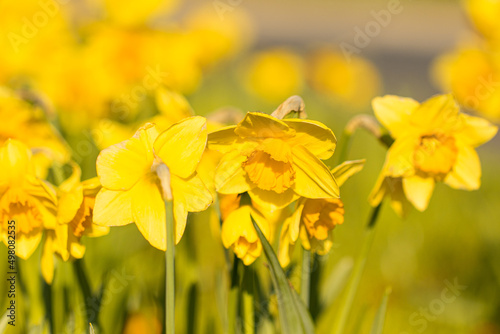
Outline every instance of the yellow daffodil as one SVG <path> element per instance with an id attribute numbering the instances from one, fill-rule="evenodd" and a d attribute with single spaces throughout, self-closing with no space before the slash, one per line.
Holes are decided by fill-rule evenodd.
<path id="1" fill-rule="evenodd" d="M 381 83 L 380 76 L 375 66 L 366 59 L 356 56 L 352 56 L 349 62 L 342 53 L 324 48 L 315 51 L 308 59 L 308 80 L 313 88 L 329 97 L 355 107 L 366 107 L 376 95 L 380 89 Z"/>
<path id="2" fill-rule="evenodd" d="M 64 261 L 82 258 L 85 252 L 85 246 L 80 243 L 82 236 L 93 237 L 103 236 L 109 232 L 109 227 L 104 227 L 96 225 L 92 221 L 93 210 L 95 202 L 95 198 L 101 186 L 97 178 L 93 178 L 80 183 L 81 172 L 80 167 L 73 163 L 73 174 L 58 187 L 58 202 L 57 223 L 54 230 L 47 230 L 43 250 L 41 262 L 42 272 L 43 276 L 47 283 L 51 284 L 53 278 L 54 264 L 53 255 L 56 254 Z"/>
<path id="3" fill-rule="evenodd" d="M 245 64 L 246 78 L 246 87 L 252 93 L 272 103 L 282 101 L 289 96 L 296 94 L 300 94 L 304 85 L 304 67 L 302 59 L 291 51 L 286 49 L 274 49 L 261 52 L 253 56 L 249 64 Z"/>
<path id="4" fill-rule="evenodd" d="M 223 194 L 236 194 L 248 192 L 254 202 L 267 210 L 275 210 L 286 206 L 301 196 L 309 198 L 334 198 L 339 196 L 337 183 L 328 169 L 320 159 L 327 159 L 332 155 L 336 144 L 336 139 L 332 131 L 324 125 L 315 121 L 296 119 L 280 120 L 264 113 L 254 112 L 249 112 L 238 125 L 227 127 L 221 130 L 213 132 L 209 135 L 209 148 L 225 153 L 217 168 L 215 175 L 216 190 Z"/>
<path id="5" fill-rule="evenodd" d="M 466 0 L 464 3 L 470 18 L 473 22 L 476 27 L 485 37 L 494 38 L 500 38 L 500 24 L 497 17 L 500 17 L 500 2 L 497 0 Z"/>
<path id="6" fill-rule="evenodd" d="M 195 116 L 179 122 L 160 134 L 154 124 L 149 123 L 139 129 L 133 137 L 102 151 L 97 160 L 97 173 L 103 188 L 97 194 L 94 212 L 94 223 L 105 226 L 120 226 L 134 222 L 145 238 L 156 248 L 166 251 L 166 217 L 164 200 L 173 200 L 175 244 L 179 242 L 184 232 L 188 212 L 198 212 L 206 209 L 212 203 L 212 196 L 197 174 L 196 169 L 204 151 L 207 139 L 206 121 L 203 117 Z M 170 183 L 170 190 L 161 185 Z"/>
<path id="7" fill-rule="evenodd" d="M 454 189 L 476 190 L 480 187 L 481 168 L 479 158 L 474 148 L 485 143 L 496 135 L 498 128 L 486 120 L 461 113 L 452 95 L 439 95 L 429 99 L 421 104 L 410 98 L 403 98 L 395 96 L 387 96 L 374 99 L 373 106 L 376 117 L 389 131 L 395 141 L 389 149 L 383 169 L 370 196 L 370 203 L 374 206 L 379 204 L 385 195 L 391 195 L 393 207 L 401 216 L 406 211 L 405 198 L 420 211 L 426 210 L 436 182 L 442 181 Z"/>
<path id="8" fill-rule="evenodd" d="M 260 255 L 262 251 L 262 245 L 250 218 L 253 218 L 267 239 L 268 233 L 268 224 L 265 218 L 255 209 L 250 205 L 245 204 L 236 209 L 228 214 L 223 223 L 221 235 L 224 247 L 228 248 L 232 248 L 236 256 L 242 260 L 245 265 L 249 265 L 255 261 Z"/>
<path id="9" fill-rule="evenodd" d="M 35 168 L 31 152 L 26 145 L 16 140 L 8 139 L 0 148 L 0 217 L 1 221 L 0 232 L 3 242 L 8 245 L 8 221 L 15 220 L 16 255 L 23 259 L 27 259 L 34 252 L 41 240 L 43 231 L 47 229 L 54 229 L 56 225 L 57 201 L 55 190 L 46 182 L 36 177 Z"/>
<path id="10" fill-rule="evenodd" d="M 324 255 L 329 252 L 333 244 L 333 229 L 344 222 L 344 203 L 338 198 L 312 199 L 302 197 L 297 202 L 294 213 L 286 220 L 282 228 L 280 239 L 279 254 L 280 264 L 285 268 L 290 262 L 290 258 L 297 240 L 300 238 L 303 248 L 319 255 Z M 364 160 L 347 161 L 333 169 L 332 173 L 335 177 L 339 186 L 343 185 L 347 179 L 361 170 L 364 165 Z"/>

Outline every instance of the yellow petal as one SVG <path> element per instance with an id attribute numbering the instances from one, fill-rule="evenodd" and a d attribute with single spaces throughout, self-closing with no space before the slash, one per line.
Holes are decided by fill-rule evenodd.
<path id="1" fill-rule="evenodd" d="M 374 207 L 380 204 L 384 198 L 388 193 L 387 184 L 386 186 L 385 180 L 386 182 L 386 177 L 384 173 L 384 171 L 382 171 L 379 175 L 375 184 L 369 196 L 368 201 L 371 206 Z"/>
<path id="2" fill-rule="evenodd" d="M 293 187 L 296 193 L 303 197 L 312 198 L 339 198 L 339 188 L 333 176 L 327 167 L 314 155 L 301 145 L 293 147 L 293 167 L 296 174 L 295 183 Z"/>
<path id="3" fill-rule="evenodd" d="M 435 182 L 433 178 L 431 177 L 422 178 L 422 177 L 415 175 L 416 176 L 407 177 L 403 178 L 403 186 L 404 192 L 409 201 L 420 211 L 424 211 L 427 207 L 431 197 L 434 188 Z"/>
<path id="4" fill-rule="evenodd" d="M 295 136 L 287 141 L 290 145 L 300 144 L 307 148 L 311 153 L 315 155 L 320 159 L 328 159 L 333 155 L 337 141 L 335 136 L 331 129 L 330 129 L 323 124 L 319 122 L 311 120 L 293 119 L 283 120 L 283 122 L 296 131 Z"/>
<path id="5" fill-rule="evenodd" d="M 229 126 L 216 131 L 212 132 L 208 135 L 208 146 L 211 150 L 215 150 L 223 153 L 227 153 L 235 148 L 233 146 L 239 137 L 235 132 L 236 126 Z"/>
<path id="6" fill-rule="evenodd" d="M 395 139 L 404 134 L 408 127 L 409 119 L 412 112 L 419 106 L 418 102 L 410 98 L 398 97 L 399 96 L 385 95 L 387 96 L 374 98 L 372 102 L 372 106 L 375 115 L 385 128 L 388 130 Z"/>
<path id="7" fill-rule="evenodd" d="M 229 248 L 242 236 L 248 237 L 253 240 L 256 239 L 252 236 L 249 235 L 252 234 L 250 215 L 250 206 L 246 205 L 239 208 L 231 212 L 224 221 L 222 227 L 221 235 L 223 244 L 225 248 Z"/>
<path id="8" fill-rule="evenodd" d="M 46 237 L 43 248 L 41 259 L 41 269 L 42 275 L 47 284 L 52 284 L 54 273 L 54 263 L 53 242 L 54 236 L 52 231 L 46 231 Z"/>
<path id="9" fill-rule="evenodd" d="M 159 187 L 155 181 L 155 177 L 151 176 L 152 177 L 147 177 L 137 183 L 134 187 L 132 199 L 132 214 L 135 222 L 139 230 L 148 242 L 155 248 L 165 251 L 167 246 L 166 243 L 166 221 L 165 206 Z"/>
<path id="10" fill-rule="evenodd" d="M 42 237 L 42 233 L 40 229 L 36 229 L 28 234 L 24 233 L 17 233 L 16 238 L 16 255 L 22 259 L 26 260 L 31 256 L 36 249 L 40 242 Z M 15 222 L 19 224 L 23 222 L 21 222 Z"/>
<path id="11" fill-rule="evenodd" d="M 103 188 L 99 192 L 96 197 L 93 213 L 93 223 L 103 226 L 121 226 L 129 224 L 134 221 L 132 214 L 132 197 L 134 194 L 134 188 L 127 191 L 116 191 Z"/>
<path id="12" fill-rule="evenodd" d="M 290 218 L 289 234 L 290 240 L 291 243 L 295 243 L 299 236 L 302 214 L 305 204 L 306 199 L 305 198 L 301 198 L 297 203 L 296 208 L 291 217 Z"/>
<path id="13" fill-rule="evenodd" d="M 61 192 L 58 205 L 57 217 L 60 223 L 67 223 L 71 221 L 75 216 L 77 212 L 80 208 L 82 204 L 83 200 L 83 185 L 79 185 L 67 192 Z"/>
<path id="14" fill-rule="evenodd" d="M 159 135 L 154 145 L 155 152 L 169 168 L 171 173 L 179 176 L 185 178 L 193 174 L 200 161 L 207 142 L 207 138 L 206 119 L 199 116 L 194 116 L 186 119 L 175 124 Z"/>
<path id="15" fill-rule="evenodd" d="M 8 139 L 0 149 L 0 183 L 6 184 L 11 183 L 22 183 L 26 175 L 35 175 L 33 166 L 31 163 L 31 152 L 26 145 L 19 141 L 11 139 Z"/>
<path id="16" fill-rule="evenodd" d="M 171 175 L 171 185 L 173 198 L 176 203 L 182 202 L 188 212 L 199 212 L 208 208 L 213 201 L 212 195 L 201 179 L 197 174 L 193 174 L 190 178 L 184 179 L 178 177 L 174 175 Z"/>
<path id="17" fill-rule="evenodd" d="M 394 177 L 409 176 L 414 174 L 413 157 L 415 149 L 418 143 L 418 138 L 412 136 L 408 136 L 396 140 L 391 146 L 388 151 L 385 164 L 386 175 Z"/>
<path id="18" fill-rule="evenodd" d="M 390 190 L 390 194 L 391 206 L 398 216 L 405 218 L 412 208 L 412 204 L 408 200 L 404 193 L 402 179 L 400 178 L 394 179 L 396 178 L 387 178 L 386 181 L 387 186 Z"/>
<path id="19" fill-rule="evenodd" d="M 149 172 L 154 158 L 152 150 L 152 145 L 158 134 L 156 127 L 152 124 L 148 123 L 143 127 L 141 127 L 131 139 L 127 140 L 103 150 L 99 155 L 96 163 L 97 173 L 102 186 L 111 190 L 126 190 L 131 188 L 142 177 Z"/>
<path id="20" fill-rule="evenodd" d="M 271 190 L 265 190 L 256 187 L 248 191 L 248 192 L 252 200 L 260 207 L 265 211 L 272 212 L 283 208 L 299 198 L 299 195 L 294 192 L 292 188 L 290 188 L 281 193 L 277 193 Z"/>
<path id="21" fill-rule="evenodd" d="M 475 117 L 464 114 L 460 115 L 464 122 L 464 127 L 455 135 L 459 140 L 466 145 L 471 145 L 469 146 L 475 147 L 479 146 L 487 142 L 493 138 L 496 134 L 499 128 L 485 119 L 479 117 Z"/>
<path id="22" fill-rule="evenodd" d="M 236 126 L 235 132 L 238 136 L 246 138 L 246 137 L 255 138 L 273 138 L 290 137 L 294 135 L 295 131 L 289 127 L 286 123 L 271 116 L 270 115 L 258 112 L 248 112 L 243 120 Z"/>
<path id="23" fill-rule="evenodd" d="M 452 95 L 450 93 L 445 95 L 438 95 L 431 98 L 424 102 L 416 109 L 415 109 L 410 118 L 411 123 L 423 129 L 434 129 L 438 128 L 445 131 L 455 128 L 459 123 L 459 108 Z"/>
<path id="24" fill-rule="evenodd" d="M 293 255 L 294 244 L 290 242 L 289 229 L 290 223 L 290 219 L 286 219 L 284 223 L 281 231 L 279 244 L 278 257 L 281 267 L 286 268 L 289 264 L 291 259 L 292 253 Z"/>
<path id="25" fill-rule="evenodd" d="M 344 162 L 333 169 L 332 173 L 340 188 L 349 178 L 357 173 L 363 169 L 366 160 L 362 159 L 363 160 L 348 161 Z"/>
<path id="26" fill-rule="evenodd" d="M 217 192 L 224 194 L 234 194 L 246 192 L 254 186 L 250 183 L 242 165 L 244 161 L 248 158 L 237 151 L 233 151 L 224 155 L 218 165 L 215 174 L 215 185 Z"/>
<path id="27" fill-rule="evenodd" d="M 473 147 L 461 145 L 460 143 L 456 162 L 452 169 L 445 178 L 444 182 L 451 187 L 456 189 L 475 190 L 480 187 L 481 171 L 481 167 L 479 158 Z"/>
<path id="28" fill-rule="evenodd" d="M 101 188 L 102 187 L 99 181 L 98 177 L 93 177 L 95 178 L 88 179 L 82 182 L 84 196 L 95 197 Z"/>
<path id="29" fill-rule="evenodd" d="M 81 169 L 79 165 L 72 161 L 71 160 L 70 165 L 72 169 L 72 174 L 65 180 L 59 185 L 59 189 L 65 192 L 68 192 L 79 185 L 81 178 Z"/>
<path id="30" fill-rule="evenodd" d="M 184 233 L 186 227 L 188 214 L 188 210 L 186 208 L 186 204 L 181 201 L 176 201 L 174 198 L 173 203 L 174 228 L 174 240 L 175 244 L 179 243 Z"/>
<path id="31" fill-rule="evenodd" d="M 185 118 L 195 115 L 189 103 L 184 96 L 176 92 L 164 87 L 161 87 L 156 90 L 155 98 L 156 104 L 160 113 L 169 119 L 171 123 L 175 123 Z"/>

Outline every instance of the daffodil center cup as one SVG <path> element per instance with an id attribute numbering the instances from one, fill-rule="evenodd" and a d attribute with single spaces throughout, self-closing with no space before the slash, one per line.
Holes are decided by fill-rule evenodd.
<path id="1" fill-rule="evenodd" d="M 455 142 L 455 138 L 441 133 L 433 133 L 431 134 L 421 136 L 413 155 L 414 164 L 417 170 L 421 174 L 436 177 L 443 177 L 450 172 L 456 161 L 458 153 L 458 149 Z"/>

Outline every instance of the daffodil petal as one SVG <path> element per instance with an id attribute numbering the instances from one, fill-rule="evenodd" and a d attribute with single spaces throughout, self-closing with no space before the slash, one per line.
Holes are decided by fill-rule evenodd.
<path id="1" fill-rule="evenodd" d="M 246 156 L 242 155 L 237 151 L 233 151 L 224 155 L 218 165 L 215 174 L 215 183 L 216 191 L 225 194 L 243 193 L 249 190 L 253 187 L 249 181 L 242 165 L 247 158 Z"/>
<path id="2" fill-rule="evenodd" d="M 132 213 L 136 224 L 139 230 L 148 242 L 155 248 L 165 251 L 167 246 L 166 241 L 166 222 L 165 205 L 160 190 L 153 177 L 146 177 L 134 186 L 134 196 L 132 196 Z"/>
<path id="3" fill-rule="evenodd" d="M 387 189 L 385 181 L 386 179 L 386 175 L 385 177 L 383 170 L 379 175 L 376 182 L 374 187 L 371 192 L 368 199 L 369 204 L 373 207 L 374 207 L 380 204 L 386 195 L 387 193 Z"/>
<path id="4" fill-rule="evenodd" d="M 301 145 L 293 147 L 293 166 L 295 173 L 295 181 L 293 188 L 297 194 L 304 197 L 311 198 L 339 198 L 339 188 L 334 177 L 326 166 L 314 155 Z"/>
<path id="5" fill-rule="evenodd" d="M 235 132 L 236 126 L 229 126 L 210 133 L 208 135 L 208 147 L 212 150 L 218 151 L 222 153 L 226 153 L 235 148 L 233 146 L 239 137 Z"/>
<path id="6" fill-rule="evenodd" d="M 79 185 L 67 192 L 61 192 L 59 200 L 57 215 L 59 222 L 63 223 L 67 223 L 71 221 L 75 216 L 77 212 L 80 208 L 82 204 L 83 200 L 83 189 L 82 185 Z"/>
<path id="7" fill-rule="evenodd" d="M 416 109 L 415 109 L 410 118 L 411 123 L 423 129 L 433 129 L 437 128 L 449 130 L 454 128 L 456 126 L 459 115 L 459 108 L 455 100 L 451 94 L 447 94 L 443 95 L 438 95 L 431 98 L 424 102 Z"/>
<path id="8" fill-rule="evenodd" d="M 264 190 L 256 187 L 248 191 L 248 192 L 252 200 L 260 207 L 264 210 L 272 212 L 283 208 L 299 198 L 299 195 L 294 192 L 292 188 L 288 189 L 282 193 L 277 193 L 271 190 Z"/>
<path id="9" fill-rule="evenodd" d="M 175 124 L 165 131 L 160 134 L 154 144 L 154 149 L 156 154 L 168 167 L 171 173 L 187 179 L 196 169 L 204 151 L 207 141 L 207 132 L 206 119 L 200 116 L 194 116 L 186 119 Z"/>
<path id="10" fill-rule="evenodd" d="M 176 201 L 174 198 L 173 202 L 173 206 L 174 228 L 174 240 L 175 244 L 179 243 L 184 233 L 186 227 L 188 214 L 188 210 L 186 208 L 186 204 L 181 201 Z"/>
<path id="11" fill-rule="evenodd" d="M 467 145 L 474 147 L 479 146 L 489 141 L 496 135 L 498 131 L 498 127 L 494 125 L 485 119 L 479 117 L 475 117 L 464 114 L 461 114 L 464 124 L 463 128 L 456 134 L 460 141 Z"/>
<path id="12" fill-rule="evenodd" d="M 456 189 L 475 190 L 480 187 L 481 171 L 481 167 L 479 158 L 473 147 L 462 145 L 458 145 L 459 149 L 456 162 L 452 169 L 445 178 L 444 182 L 451 187 Z"/>
<path id="13" fill-rule="evenodd" d="M 243 206 L 231 212 L 224 221 L 222 225 L 222 229 L 221 234 L 222 242 L 225 248 L 230 248 L 232 244 L 236 242 L 240 236 L 248 236 L 248 231 L 251 225 L 249 224 L 250 220 L 250 206 Z"/>
<path id="14" fill-rule="evenodd" d="M 32 164 L 30 163 L 31 157 L 31 152 L 26 145 L 19 141 L 11 139 L 8 139 L 0 149 L 0 184 L 17 183 L 22 183 L 22 182 L 26 175 L 34 175 L 34 170 Z"/>
<path id="15" fill-rule="evenodd" d="M 408 200 L 420 211 L 424 211 L 427 207 L 434 189 L 435 183 L 434 179 L 432 177 L 428 177 L 424 178 L 416 175 L 409 177 L 405 177 L 402 182 L 403 186 L 404 192 Z"/>
<path id="16" fill-rule="evenodd" d="M 273 138 L 290 137 L 294 135 L 295 131 L 282 121 L 267 114 L 256 112 L 248 112 L 243 120 L 236 126 L 235 132 L 238 136 L 246 138 Z"/>
<path id="17" fill-rule="evenodd" d="M 171 181 L 172 194 L 176 203 L 182 202 L 188 212 L 199 212 L 208 208 L 213 201 L 212 195 L 198 175 L 195 174 L 185 180 L 174 175 L 171 175 Z"/>
<path id="18" fill-rule="evenodd" d="M 419 107 L 419 103 L 413 99 L 390 95 L 385 95 L 387 96 L 374 98 L 372 102 L 372 106 L 375 116 L 386 129 L 388 129 L 393 137 L 398 138 L 407 129 L 410 116 L 413 111 Z"/>
<path id="19" fill-rule="evenodd" d="M 16 238 L 16 255 L 22 259 L 26 260 L 31 256 L 36 249 L 40 242 L 42 237 L 42 231 L 38 229 L 27 234 L 25 233 L 17 233 Z M 23 222 L 18 222 L 16 223 L 20 224 Z"/>
<path id="20" fill-rule="evenodd" d="M 122 226 L 134 222 L 134 219 L 132 215 L 132 197 L 134 194 L 133 188 L 128 191 L 121 191 L 109 190 L 104 188 L 99 191 L 96 197 L 93 213 L 93 222 L 101 226 Z"/>
<path id="21" fill-rule="evenodd" d="M 52 231 L 46 231 L 46 237 L 44 243 L 41 259 L 41 269 L 42 275 L 47 284 L 51 285 L 53 280 L 54 274 L 54 263 L 53 242 L 54 236 Z"/>
<path id="22" fill-rule="evenodd" d="M 408 136 L 403 138 L 397 139 L 391 146 L 388 151 L 386 159 L 385 168 L 387 176 L 397 177 L 413 175 L 414 174 L 413 157 L 414 151 L 418 142 L 418 138 L 412 136 Z"/>
<path id="23" fill-rule="evenodd" d="M 304 208 L 305 202 L 308 200 L 304 198 L 300 198 L 297 203 L 296 208 L 291 217 L 290 218 L 289 234 L 290 240 L 291 243 L 295 243 L 297 240 L 299 236 L 301 223 L 302 213 Z"/>
<path id="24" fill-rule="evenodd" d="M 294 245 L 290 240 L 289 230 L 290 224 L 290 217 L 284 223 L 281 231 L 279 244 L 278 257 L 281 267 L 286 268 L 289 264 L 293 253 Z"/>
<path id="25" fill-rule="evenodd" d="M 323 124 L 319 122 L 311 120 L 293 119 L 287 119 L 282 121 L 297 132 L 294 137 L 287 140 L 290 145 L 300 144 L 307 148 L 309 151 L 320 159 L 329 159 L 334 153 L 337 141 L 335 136 L 331 129 L 330 129 Z"/>
<path id="26" fill-rule="evenodd" d="M 156 127 L 149 123 L 138 130 L 132 138 L 105 149 L 99 154 L 96 164 L 97 172 L 100 182 L 103 187 L 112 190 L 128 190 L 145 174 L 150 170 L 154 156 L 152 153 L 152 142 L 156 139 L 157 133 Z"/>
<path id="27" fill-rule="evenodd" d="M 364 160 L 347 161 L 337 166 L 331 171 L 335 178 L 339 187 L 341 187 L 349 178 L 357 173 L 363 169 L 366 160 L 362 159 Z"/>

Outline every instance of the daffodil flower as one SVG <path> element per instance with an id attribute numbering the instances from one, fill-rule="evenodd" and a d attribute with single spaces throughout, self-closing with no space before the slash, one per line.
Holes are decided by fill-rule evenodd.
<path id="1" fill-rule="evenodd" d="M 94 223 L 105 226 L 121 226 L 134 222 L 139 230 L 151 245 L 161 250 L 166 250 L 166 216 L 164 200 L 173 200 L 174 232 L 175 244 L 179 242 L 185 229 L 188 212 L 197 212 L 205 210 L 212 203 L 212 196 L 198 175 L 196 169 L 204 151 L 207 139 L 206 121 L 204 117 L 195 116 L 176 123 L 164 132 L 159 133 L 155 125 L 149 123 L 139 129 L 132 138 L 103 150 L 97 160 L 97 172 L 102 188 L 97 195 L 94 210 Z"/>
<path id="2" fill-rule="evenodd" d="M 109 227 L 105 227 L 94 224 L 92 221 L 93 210 L 95 202 L 95 198 L 101 186 L 97 178 L 93 178 L 82 182 L 80 181 L 81 175 L 80 167 L 72 162 L 73 171 L 72 175 L 58 186 L 58 200 L 57 223 L 54 230 L 47 230 L 41 260 L 42 275 L 48 284 L 52 284 L 54 269 L 54 255 L 58 255 L 64 261 L 83 258 L 85 251 L 85 246 L 80 241 L 82 236 L 93 237 L 97 237 L 105 235 L 109 232 Z"/>
<path id="3" fill-rule="evenodd" d="M 244 264 L 248 266 L 256 260 L 262 253 L 262 244 L 252 223 L 252 217 L 267 238 L 269 231 L 269 227 L 268 223 L 262 214 L 250 205 L 244 204 L 227 215 L 222 225 L 222 229 L 221 236 L 224 247 L 233 249 L 236 256 L 242 260 Z"/>
<path id="4" fill-rule="evenodd" d="M 257 112 L 249 112 L 238 125 L 229 127 L 213 132 L 209 136 L 209 148 L 224 153 L 215 173 L 215 185 L 218 192 L 224 194 L 235 194 L 248 192 L 252 200 L 262 207 L 272 211 L 286 206 L 301 196 L 309 198 L 334 198 L 339 196 L 337 183 L 328 169 L 320 159 L 327 159 L 333 154 L 336 143 L 336 139 L 332 131 L 321 123 L 309 120 L 295 119 L 280 120 L 269 115 Z"/>
<path id="5" fill-rule="evenodd" d="M 497 127 L 484 119 L 467 115 L 459 112 L 459 108 L 451 95 L 438 95 L 421 104 L 412 99 L 393 96 L 387 96 L 374 99 L 373 106 L 376 117 L 389 131 L 395 141 L 389 149 L 383 169 L 370 196 L 370 203 L 374 206 L 378 205 L 386 195 L 391 195 L 393 207 L 398 214 L 403 215 L 408 209 L 407 200 L 420 211 L 424 211 L 427 207 L 436 182 L 441 181 L 455 189 L 475 190 L 480 187 L 481 168 L 479 158 L 474 148 L 487 142 L 497 134 Z"/>
<path id="6" fill-rule="evenodd" d="M 279 259 L 281 266 L 286 267 L 290 262 L 290 258 L 297 240 L 300 238 L 303 248 L 319 255 L 324 255 L 328 253 L 333 245 L 333 229 L 344 222 L 344 215 L 345 211 L 343 202 L 338 198 L 311 199 L 302 197 L 297 202 L 295 210 L 291 216 L 285 220 L 281 232 L 279 250 Z M 364 160 L 358 160 L 356 161 L 347 161 L 333 169 L 332 173 L 337 181 L 339 186 L 342 186 L 348 178 L 357 173 L 364 167 Z"/>
<path id="7" fill-rule="evenodd" d="M 14 220 L 15 224 L 16 255 L 23 259 L 28 259 L 40 243 L 44 229 L 54 229 L 56 225 L 57 199 L 55 190 L 43 180 L 36 177 L 35 166 L 30 149 L 22 142 L 12 139 L 8 139 L 0 148 L 0 234 L 4 243 L 8 246 L 8 222 Z"/>

